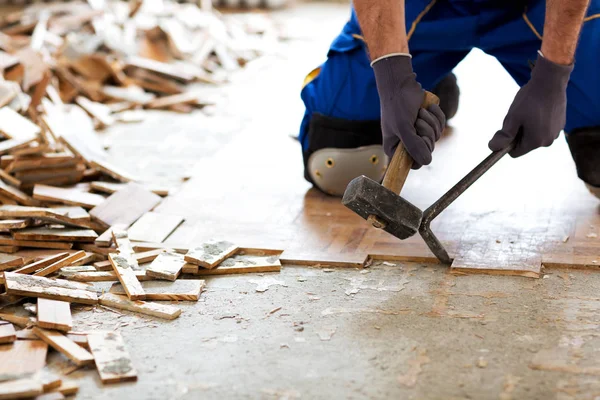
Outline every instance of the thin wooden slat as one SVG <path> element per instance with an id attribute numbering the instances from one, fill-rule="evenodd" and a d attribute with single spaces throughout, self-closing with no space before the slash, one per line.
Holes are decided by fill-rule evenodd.
<path id="1" fill-rule="evenodd" d="M 24 261 L 23 257 L 11 255 L 10 254 L 0 253 L 0 271 L 3 271 L 23 266 L 24 262 Z"/>
<path id="2" fill-rule="evenodd" d="M 110 254 L 109 259 L 114 270 L 119 280 L 123 285 L 130 300 L 141 300 L 145 299 L 145 293 L 139 281 L 136 276 L 132 266 L 128 263 L 126 258 L 120 255 Z"/>
<path id="3" fill-rule="evenodd" d="M 81 283 L 68 281 L 59 279 L 50 279 L 38 276 L 34 276 L 5 272 L 6 290 L 8 294 L 30 297 L 38 297 L 78 303 L 85 304 L 96 304 L 98 300 L 96 293 L 89 290 L 89 286 Z"/>
<path id="4" fill-rule="evenodd" d="M 91 351 L 94 356 L 96 367 L 100 376 L 102 383 L 106 384 L 137 380 L 137 373 L 132 364 L 131 359 L 121 336 L 118 332 L 95 332 L 87 336 Z"/>
<path id="5" fill-rule="evenodd" d="M 70 226 L 87 228 L 89 224 L 88 221 L 76 220 L 68 217 L 51 208 L 44 208 L 8 205 L 2 205 L 0 208 L 0 219 L 32 218 L 48 222 L 49 223 Z"/>
<path id="6" fill-rule="evenodd" d="M 17 219 L 13 220 L 0 220 L 0 232 L 7 232 L 14 229 L 22 229 L 27 227 L 31 225 L 32 221 L 31 219 Z"/>
<path id="7" fill-rule="evenodd" d="M 139 270 L 139 265 L 137 261 L 133 255 L 134 251 L 131 243 L 125 230 L 121 230 L 116 227 L 113 227 L 112 232 L 114 242 L 118 250 L 119 255 L 123 256 L 127 261 L 128 264 L 135 270 Z"/>
<path id="8" fill-rule="evenodd" d="M 16 273 L 27 274 L 33 273 L 54 263 L 68 256 L 70 253 L 64 252 L 58 254 L 46 257 L 41 260 L 25 266 L 14 271 L 12 271 Z"/>
<path id="9" fill-rule="evenodd" d="M 71 263 L 85 257 L 86 254 L 85 251 L 79 251 L 72 254 L 48 266 L 41 270 L 34 273 L 34 276 L 38 276 L 43 277 L 50 275 L 58 270 L 63 267 L 71 265 Z"/>
<path id="10" fill-rule="evenodd" d="M 167 249 L 158 249 L 156 250 L 152 250 L 144 252 L 136 253 L 135 252 L 133 256 L 139 264 L 144 264 L 153 261 L 159 254 L 164 253 Z M 93 264 L 95 268 L 99 271 L 111 271 L 112 267 L 109 260 L 104 261 L 100 261 Z"/>
<path id="11" fill-rule="evenodd" d="M 64 379 L 60 387 L 55 390 L 55 391 L 60 393 L 65 396 L 73 396 L 77 394 L 79 390 L 79 388 L 78 384 L 72 381 L 64 381 Z"/>
<path id="12" fill-rule="evenodd" d="M 5 246 L 15 246 L 19 247 L 51 249 L 68 250 L 73 247 L 73 243 L 59 242 L 37 241 L 33 241 L 17 240 L 12 238 L 6 235 L 0 235 L 0 245 Z"/>
<path id="13" fill-rule="evenodd" d="M 26 328 L 30 326 L 33 326 L 37 322 L 35 318 L 18 316 L 13 314 L 5 313 L 0 313 L 0 320 L 6 321 L 18 326 L 22 328 Z"/>
<path id="14" fill-rule="evenodd" d="M 28 228 L 12 232 L 12 236 L 15 240 L 32 241 L 45 241 L 68 242 L 94 242 L 98 235 L 93 230 L 87 229 L 59 228 L 35 227 L 37 228 Z"/>
<path id="15" fill-rule="evenodd" d="M 173 282 L 157 281 L 152 281 L 142 282 L 142 286 L 146 294 L 146 301 L 198 301 L 202 291 L 205 286 L 205 280 L 200 280 L 185 279 Z M 119 295 L 127 295 L 120 283 L 116 283 L 111 286 L 109 292 Z"/>
<path id="16" fill-rule="evenodd" d="M 13 187 L 6 184 L 0 179 L 0 195 L 13 200 L 19 204 L 26 206 L 39 206 L 40 202 L 34 199 L 19 189 Z"/>
<path id="17" fill-rule="evenodd" d="M 41 382 L 36 379 L 29 378 L 20 379 L 6 382 L 0 382 L 0 400 L 26 399 L 43 394 L 43 387 Z"/>
<path id="18" fill-rule="evenodd" d="M 141 301 L 135 301 L 129 300 L 126 296 L 122 296 L 111 293 L 104 293 L 99 300 L 100 304 L 105 306 L 147 315 L 159 318 L 170 320 L 176 319 L 181 313 L 181 309 L 170 305 L 160 304 Z"/>
<path id="19" fill-rule="evenodd" d="M 37 314 L 38 326 L 42 328 L 58 330 L 66 332 L 71 331 L 73 323 L 71 313 L 70 305 L 68 302 L 39 298 L 37 302 Z"/>
<path id="20" fill-rule="evenodd" d="M 63 273 L 61 269 L 60 277 L 68 280 L 80 282 L 114 282 L 119 281 L 117 274 L 113 271 L 87 271 L 67 273 Z M 147 275 L 146 275 L 145 271 L 134 271 L 136 277 L 139 282 L 143 281 L 152 280 L 155 279 Z"/>
<path id="21" fill-rule="evenodd" d="M 107 227 L 122 224 L 129 226 L 145 213 L 151 210 L 160 203 L 161 198 L 138 184 L 133 183 L 129 183 L 126 187 L 110 196 L 101 204 L 90 211 L 91 216 L 105 224 Z"/>
<path id="22" fill-rule="evenodd" d="M 102 196 L 97 194 L 82 191 L 75 188 L 63 188 L 45 185 L 36 184 L 34 187 L 33 198 L 39 200 L 55 202 L 91 209 L 101 204 L 106 199 Z"/>
<path id="23" fill-rule="evenodd" d="M 127 226 L 120 224 L 119 224 L 105 230 L 94 242 L 96 246 L 103 247 L 110 247 L 113 242 L 113 232 L 112 234 L 113 229 L 122 230 L 126 230 Z"/>
<path id="24" fill-rule="evenodd" d="M 5 321 L 0 321 L 0 344 L 5 344 L 14 342 L 16 339 L 16 332 L 14 328 L 13 324 Z"/>
<path id="25" fill-rule="evenodd" d="M 174 281 L 178 278 L 185 263 L 184 256 L 179 254 L 166 252 L 157 256 L 157 257 L 146 269 L 146 275 L 159 279 Z"/>
<path id="26" fill-rule="evenodd" d="M 69 339 L 62 333 L 45 329 L 34 327 L 33 330 L 36 335 L 45 342 L 56 350 L 60 352 L 77 365 L 85 365 L 93 363 L 94 357 L 87 351 Z"/>
<path id="27" fill-rule="evenodd" d="M 11 344 L 0 345 L 0 376 L 7 380 L 13 377 L 17 379 L 22 376 L 28 374 L 33 374 L 42 369 L 45 365 L 48 348 L 47 344 L 40 340 L 18 340 Z"/>
<path id="28" fill-rule="evenodd" d="M 91 189 L 101 193 L 112 194 L 124 188 L 128 184 L 124 183 L 117 183 L 109 182 L 95 181 L 90 183 Z M 170 188 L 149 185 L 142 185 L 150 191 L 160 196 L 164 197 L 169 195 Z"/>
<path id="29" fill-rule="evenodd" d="M 224 241 L 209 241 L 196 248 L 189 250 L 185 257 L 185 261 L 208 269 L 216 267 L 221 262 L 238 251 L 238 246 L 230 242 Z"/>
<path id="30" fill-rule="evenodd" d="M 184 221 L 183 217 L 170 215 L 154 212 L 148 212 L 140 217 L 128 230 L 128 234 L 131 241 L 154 242 L 162 242 Z"/>

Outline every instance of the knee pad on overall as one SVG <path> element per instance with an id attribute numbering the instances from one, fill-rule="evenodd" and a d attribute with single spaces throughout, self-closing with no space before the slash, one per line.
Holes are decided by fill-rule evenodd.
<path id="1" fill-rule="evenodd" d="M 342 196 L 349 182 L 357 176 L 365 175 L 378 182 L 382 180 L 388 163 L 387 157 L 383 151 L 380 120 L 364 121 L 354 121 L 325 116 L 321 114 L 315 113 L 311 117 L 308 132 L 308 147 L 303 153 L 306 179 L 322 191 L 330 195 Z"/>
<path id="2" fill-rule="evenodd" d="M 566 135 L 567 141 L 576 166 L 578 176 L 587 184 L 600 189 L 600 126 L 595 127 L 579 128 Z"/>

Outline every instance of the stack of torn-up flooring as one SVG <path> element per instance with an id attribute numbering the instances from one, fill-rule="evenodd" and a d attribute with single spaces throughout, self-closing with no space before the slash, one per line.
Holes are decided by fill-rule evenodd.
<path id="1" fill-rule="evenodd" d="M 77 330 L 77 320 L 85 321 L 86 314 L 78 307 L 101 306 L 166 320 L 173 320 L 181 314 L 180 302 L 198 302 L 205 283 L 199 276 L 209 275 L 280 271 L 281 265 L 279 259 L 282 251 L 244 248 L 224 240 L 199 243 L 189 249 L 171 249 L 162 242 L 184 219 L 152 211 L 162 199 L 141 184 L 129 183 L 88 211 L 80 206 L 38 207 L 0 205 L 0 225 L 4 233 L 2 239 L 5 247 L 20 249 L 12 253 L 0 253 L 0 304 L 0 308 L 8 304 L 16 308 L 12 313 L 0 312 L 0 398 L 34 397 L 43 393 L 53 393 L 53 398 L 75 393 L 78 385 L 44 369 L 48 346 L 64 355 L 76 368 L 94 364 L 103 384 L 137 379 L 136 367 L 119 332 L 90 331 L 87 324 L 85 332 Z M 35 317 L 23 317 L 18 309 L 24 299 L 36 299 Z M 114 282 L 107 293 L 103 291 L 94 282 Z M 71 313 L 72 309 L 80 310 L 74 317 Z"/>

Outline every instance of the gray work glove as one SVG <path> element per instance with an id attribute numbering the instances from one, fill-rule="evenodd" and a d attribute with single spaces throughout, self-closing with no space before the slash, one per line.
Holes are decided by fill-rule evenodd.
<path id="1" fill-rule="evenodd" d="M 402 141 L 407 151 L 412 157 L 414 161 L 412 169 L 416 169 L 431 163 L 435 143 L 440 137 L 445 126 L 446 120 L 444 114 L 438 105 L 432 105 L 426 110 L 421 108 L 425 93 L 421 86 L 416 80 L 416 75 L 413 71 L 411 58 L 407 55 L 395 55 L 375 60 L 372 64 L 375 75 L 381 106 L 381 117 L 384 151 L 391 158 L 399 142 Z"/>
<path id="2" fill-rule="evenodd" d="M 566 91 L 570 76 L 573 69 L 573 64 L 566 66 L 553 63 L 539 54 L 528 83 L 519 90 L 504 120 L 502 129 L 496 133 L 489 143 L 489 148 L 493 151 L 498 151 L 506 147 L 516 139 L 517 141 L 515 148 L 509 153 L 514 158 L 522 156 L 539 147 L 549 147 L 559 135 L 566 122 Z"/>

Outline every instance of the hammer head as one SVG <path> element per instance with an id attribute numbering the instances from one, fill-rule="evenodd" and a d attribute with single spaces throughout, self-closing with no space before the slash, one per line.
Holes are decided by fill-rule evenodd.
<path id="1" fill-rule="evenodd" d="M 418 208 L 409 202 L 380 184 L 365 176 L 361 176 L 352 180 L 348 185 L 341 203 L 365 219 L 371 215 L 375 215 L 385 222 L 386 226 L 383 229 L 394 236 L 400 239 L 405 239 L 414 235 L 418 230 L 424 213 Z"/>

